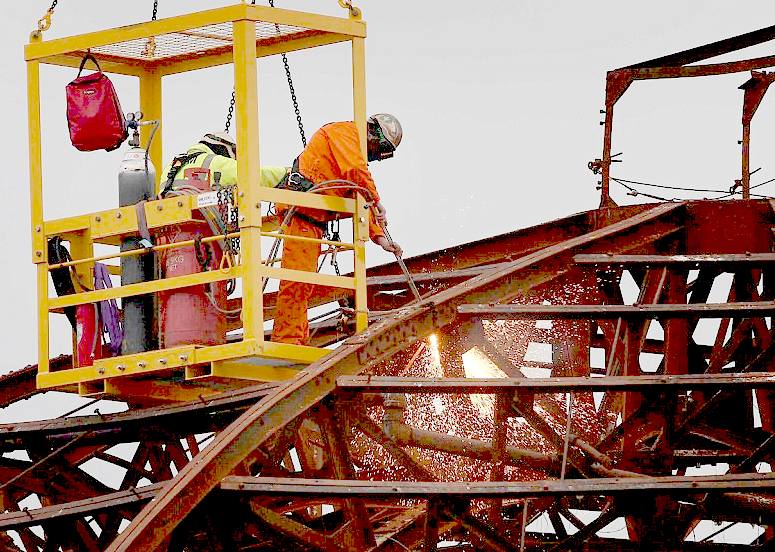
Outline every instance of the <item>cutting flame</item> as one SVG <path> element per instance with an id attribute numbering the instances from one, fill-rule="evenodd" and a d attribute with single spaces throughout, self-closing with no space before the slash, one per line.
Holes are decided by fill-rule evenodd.
<path id="1" fill-rule="evenodd" d="M 462 355 L 465 376 L 468 378 L 505 378 L 508 376 L 501 370 L 477 347 L 474 347 Z M 476 394 L 469 395 L 472 403 L 477 409 L 482 417 L 494 418 L 495 399 L 494 395 Z"/>
<path id="2" fill-rule="evenodd" d="M 429 377 L 437 377 L 439 378 L 444 377 L 444 373 L 441 361 L 438 338 L 437 334 L 431 334 L 428 339 L 431 356 L 431 362 L 429 366 L 430 372 Z"/>

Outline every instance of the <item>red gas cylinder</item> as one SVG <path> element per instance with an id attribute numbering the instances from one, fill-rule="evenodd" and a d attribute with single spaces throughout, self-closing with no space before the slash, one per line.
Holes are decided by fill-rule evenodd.
<path id="1" fill-rule="evenodd" d="M 101 338 L 99 327 L 98 305 L 96 303 L 77 305 L 75 314 L 76 322 L 76 340 L 77 362 L 78 367 L 92 366 L 95 359 L 101 358 Z"/>
<path id="2" fill-rule="evenodd" d="M 222 344 L 226 342 L 226 317 L 217 306 L 225 306 L 227 297 L 225 281 L 208 284 L 192 286 L 159 293 L 160 326 L 159 335 L 162 349 L 190 344 L 207 345 Z M 222 255 L 221 246 L 215 242 L 200 244 L 200 253 L 199 258 L 195 246 L 179 247 L 163 251 L 159 257 L 163 277 L 168 278 L 219 269 Z M 158 239 L 159 244 L 185 241 L 210 236 L 212 232 L 207 222 L 202 219 L 178 225 L 168 226 Z M 200 180 L 201 176 L 195 169 L 186 171 L 187 179 L 180 184 L 198 189 L 203 192 L 209 191 L 209 183 L 207 178 Z M 207 262 L 204 268 L 199 259 L 203 259 Z"/>

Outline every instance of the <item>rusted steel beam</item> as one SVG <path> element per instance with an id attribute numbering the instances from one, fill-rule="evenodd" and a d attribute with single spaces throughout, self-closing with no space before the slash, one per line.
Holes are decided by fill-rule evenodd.
<path id="1" fill-rule="evenodd" d="M 298 378 L 285 386 L 281 392 L 271 395 L 248 410 L 217 436 L 211 444 L 199 454 L 197 462 L 189 463 L 164 489 L 151 505 L 143 509 L 130 525 L 111 545 L 110 551 L 128 550 L 143 551 L 156 548 L 162 544 L 165 532 L 172 530 L 193 508 L 249 455 L 251 450 L 260 445 L 282 427 L 311 407 L 336 388 L 335 378 L 342 375 L 354 375 L 392 356 L 454 320 L 457 306 L 472 300 L 482 301 L 501 300 L 514 294 L 518 294 L 569 266 L 573 254 L 585 251 L 619 249 L 615 244 L 646 239 L 654 233 L 675 225 L 675 217 L 683 212 L 683 203 L 672 203 L 654 207 L 617 223 L 548 247 L 511 263 L 506 267 L 475 277 L 406 308 L 400 313 L 376 323 L 363 333 L 348 339 L 344 344 L 319 361 L 313 364 Z"/>
<path id="2" fill-rule="evenodd" d="M 387 435 L 397 444 L 448 453 L 454 455 L 463 456 L 484 461 L 492 461 L 495 454 L 492 442 L 485 441 L 451 435 L 397 423 L 386 424 Z M 536 468 L 556 471 L 559 466 L 559 459 L 557 455 L 533 451 L 512 446 L 507 446 L 504 450 L 503 460 L 506 464 L 514 466 L 528 466 Z"/>
<path id="3" fill-rule="evenodd" d="M 439 250 L 405 259 L 408 269 L 413 273 L 413 277 L 421 276 L 423 273 L 465 269 L 505 261 L 512 261 L 535 251 L 581 235 L 591 230 L 590 216 L 586 213 L 581 213 L 535 226 Z M 310 306 L 322 305 L 350 295 L 348 291 L 316 286 L 310 301 Z M 369 278 L 376 277 L 401 275 L 401 270 L 396 261 L 369 268 L 366 273 Z M 276 293 L 266 293 L 264 299 L 265 311 L 264 320 L 273 319 Z M 628 215 L 635 215 L 648 208 L 643 205 L 627 207 L 623 209 Z M 239 303 L 233 303 L 229 308 L 239 307 Z"/>
<path id="4" fill-rule="evenodd" d="M 775 301 L 747 302 L 707 304 L 659 304 L 637 305 L 532 305 L 510 304 L 469 304 L 458 306 L 458 311 L 461 315 L 500 320 L 513 319 L 527 320 L 578 319 L 655 318 L 748 318 L 752 316 L 772 316 L 775 312 Z"/>
<path id="5" fill-rule="evenodd" d="M 516 550 L 510 541 L 500 534 L 487 524 L 469 513 L 466 513 L 460 516 L 461 525 L 470 533 L 478 537 L 481 545 L 485 550 L 490 550 L 496 552 L 510 552 Z M 448 507 L 447 512 L 452 512 Z"/>
<path id="6" fill-rule="evenodd" d="M 437 393 L 494 394 L 522 389 L 528 389 L 537 393 L 560 393 L 590 391 L 608 391 L 612 390 L 653 392 L 711 388 L 766 388 L 775 387 L 775 374 L 764 372 L 742 373 L 659 375 L 590 377 L 511 378 L 426 378 L 383 376 L 342 376 L 337 379 L 337 386 L 344 390 L 355 392 L 386 393 Z"/>
<path id="7" fill-rule="evenodd" d="M 202 399 L 203 400 L 103 415 L 78 416 L 48 420 L 0 425 L 0 441 L 20 442 L 25 439 L 38 439 L 55 435 L 67 436 L 75 432 L 90 430 L 95 437 L 115 429 L 125 431 L 141 429 L 156 421 L 164 421 L 169 424 L 180 423 L 182 427 L 190 427 L 197 414 L 207 415 L 211 412 L 230 409 L 239 410 L 255 403 L 281 387 L 277 382 L 252 386 Z"/>
<path id="8" fill-rule="evenodd" d="M 580 254 L 573 257 L 576 264 L 609 266 L 613 265 L 624 267 L 639 267 L 675 266 L 687 269 L 702 268 L 708 267 L 718 269 L 730 266 L 734 268 L 743 267 L 760 267 L 775 264 L 775 253 L 749 253 L 745 254 L 705 254 L 683 255 L 635 255 L 619 254 L 615 255 L 601 254 Z"/>
<path id="9" fill-rule="evenodd" d="M 381 446 L 388 452 L 394 456 L 397 461 L 416 477 L 421 480 L 431 481 L 437 479 L 425 467 L 421 466 L 409 452 L 403 449 L 393 436 L 390 436 L 385 433 L 383 428 L 371 419 L 366 412 L 357 412 L 355 417 L 358 429 Z"/>
<path id="10" fill-rule="evenodd" d="M 643 80 L 673 78 L 696 77 L 715 76 L 756 70 L 770 67 L 775 65 L 775 56 L 761 57 L 738 61 L 722 63 L 696 65 L 677 67 L 670 67 L 664 66 L 631 70 L 623 69 L 612 72 L 625 74 L 633 80 Z"/>
<path id="11" fill-rule="evenodd" d="M 324 440 L 327 445 L 329 460 L 335 477 L 342 479 L 350 479 L 354 478 L 354 472 L 347 441 L 343 433 L 348 426 L 341 411 L 332 409 L 329 405 L 323 405 L 320 409 L 317 418 Z M 361 550 L 376 545 L 372 523 L 371 525 L 364 502 L 356 498 L 344 500 L 343 509 L 347 522 L 342 530 L 342 542 L 347 549 Z"/>
<path id="12" fill-rule="evenodd" d="M 618 512 L 616 506 L 611 506 L 604 511 L 595 519 L 575 533 L 564 540 L 551 549 L 552 551 L 569 550 L 577 550 L 579 545 L 607 526 L 618 517 Z"/>
<path id="13" fill-rule="evenodd" d="M 642 543 L 614 537 L 604 537 L 592 535 L 581 544 L 571 549 L 575 552 L 643 552 L 644 548 Z M 703 542 L 685 541 L 680 543 L 680 552 L 731 552 L 750 551 L 755 548 L 746 544 L 731 544 L 723 542 L 718 542 L 707 541 Z M 526 550 L 534 551 L 545 550 L 556 541 L 556 536 L 552 534 L 536 532 L 529 532 L 526 541 Z M 473 548 L 460 548 L 460 550 L 473 551 Z"/>
<path id="14" fill-rule="evenodd" d="M 679 66 L 700 61 L 739 50 L 775 39 L 775 25 L 764 28 L 711 43 L 653 59 L 628 66 L 626 69 L 633 69 L 650 68 L 664 66 Z"/>
<path id="15" fill-rule="evenodd" d="M 37 365 L 29 365 L 21 369 L 0 376 L 0 408 L 3 408 L 16 401 L 35 395 L 38 391 L 36 385 Z M 62 355 L 50 360 L 50 369 L 53 371 L 71 367 L 71 357 L 68 355 Z"/>
<path id="16" fill-rule="evenodd" d="M 155 497 L 162 486 L 161 482 L 136 489 L 126 490 L 62 504 L 57 504 L 29 510 L 0 514 L 0 530 L 4 531 L 43 524 L 56 519 L 62 519 L 92 515 L 112 509 L 125 507 L 129 505 L 147 502 Z"/>
<path id="17" fill-rule="evenodd" d="M 708 492 L 749 491 L 770 492 L 775 491 L 775 473 L 763 473 L 697 477 L 665 476 L 658 477 L 545 480 L 526 482 L 497 482 L 487 481 L 451 482 L 375 481 L 252 477 L 230 476 L 224 479 L 219 486 L 222 490 L 270 496 L 290 496 L 357 497 L 380 498 L 394 497 L 424 499 L 432 497 L 489 498 L 524 498 L 549 496 L 578 495 L 606 496 L 631 493 L 636 494 L 694 494 Z"/>
<path id="18" fill-rule="evenodd" d="M 436 550 L 439 538 L 439 528 L 441 512 L 440 504 L 439 500 L 428 500 L 425 518 L 423 542 L 423 546 L 422 550 L 425 552 L 431 552 Z"/>
<path id="19" fill-rule="evenodd" d="M 253 513 L 264 523 L 268 525 L 274 530 L 283 535 L 294 540 L 311 549 L 326 552 L 335 552 L 341 548 L 325 535 L 318 532 L 294 520 L 289 517 L 276 512 L 253 501 L 250 501 L 250 507 Z"/>

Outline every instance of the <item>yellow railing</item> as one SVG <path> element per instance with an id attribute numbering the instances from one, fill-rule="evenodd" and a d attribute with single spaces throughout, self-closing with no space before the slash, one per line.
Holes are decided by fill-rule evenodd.
<path id="1" fill-rule="evenodd" d="M 304 364 L 320 358 L 327 350 L 264 341 L 263 278 L 275 278 L 355 290 L 356 330 L 366 329 L 365 245 L 368 232 L 369 206 L 361 196 L 350 199 L 259 187 L 259 129 L 257 57 L 345 42 L 351 43 L 353 119 L 359 131 L 362 152 L 366 156 L 365 25 L 358 12 L 343 18 L 244 4 L 236 5 L 69 37 L 45 40 L 42 33 L 34 33 L 24 51 L 28 74 L 28 97 L 32 257 L 37 269 L 39 340 L 39 387 L 77 388 L 83 393 L 119 393 L 139 383 L 125 376 L 176 370 L 189 379 L 208 377 L 259 379 L 255 364 L 239 362 L 247 358 L 283 359 Z M 136 254 L 131 252 L 95 256 L 95 244 L 119 246 L 122 238 L 138 234 L 137 216 L 134 205 L 57 220 L 45 220 L 43 209 L 43 187 L 41 133 L 41 67 L 47 64 L 76 68 L 87 50 L 99 60 L 103 71 L 138 78 L 140 107 L 147 118 L 161 122 L 148 153 L 154 166 L 161 167 L 164 124 L 162 109 L 162 82 L 169 75 L 233 63 L 236 112 L 237 154 L 240 261 L 218 270 L 54 297 L 49 297 L 49 273 L 53 266 L 48 264 L 46 240 L 55 235 L 69 242 L 73 262 L 57 266 L 70 268 L 81 282 L 92 282 L 95 262 Z M 236 278 L 242 279 L 242 341 L 207 347 L 187 346 L 96 360 L 94 365 L 49 372 L 49 316 L 75 305 L 147 294 Z M 354 218 L 354 242 L 347 245 L 319 239 L 320 244 L 350 249 L 355 253 L 353 278 L 283 269 L 261 260 L 261 238 L 278 236 L 261 217 L 261 204 L 269 202 L 335 211 Z M 150 231 L 195 220 L 196 197 L 184 195 L 145 203 L 146 222 Z M 263 369 L 263 378 L 285 378 L 293 373 L 270 362 Z M 151 53 L 138 54 L 136 44 L 153 40 L 159 46 Z M 226 33 L 220 41 L 203 40 L 197 37 L 214 29 Z M 149 127 L 141 128 L 142 141 L 147 144 Z M 157 246 L 156 251 L 183 244 Z M 140 394 L 154 386 L 145 382 Z M 284 240 L 310 238 L 282 236 Z M 167 42 L 176 46 L 168 50 Z"/>
<path id="2" fill-rule="evenodd" d="M 260 251 L 260 240 L 266 237 L 284 240 L 299 240 L 353 251 L 353 277 L 348 277 L 272 267 L 265 261 L 259 263 L 255 270 L 247 270 L 243 259 L 220 269 L 96 290 L 81 290 L 73 294 L 56 297 L 48 297 L 48 284 L 41 290 L 41 303 L 46 305 L 46 311 L 41 310 L 40 328 L 48 328 L 47 318 L 52 313 L 61 313 L 64 308 L 113 299 L 132 297 L 239 278 L 243 279 L 243 290 L 261 290 L 263 279 L 278 279 L 355 290 L 356 330 L 363 331 L 367 325 L 365 262 L 365 246 L 368 239 L 369 205 L 361 195 L 352 199 L 274 189 L 261 188 L 257 192 L 259 212 L 261 202 L 277 202 L 291 206 L 316 208 L 339 213 L 341 218 L 353 218 L 353 243 L 290 235 L 275 231 L 239 232 L 201 238 L 203 243 L 237 237 L 241 239 L 241 249 L 250 248 Z M 245 336 L 241 341 L 213 346 L 184 346 L 95 360 L 93 365 L 51 372 L 44 361 L 39 367 L 38 383 L 41 388 L 59 388 L 77 385 L 82 393 L 97 393 L 112 389 L 106 380 L 182 369 L 186 379 L 209 377 L 238 377 L 263 380 L 288 377 L 293 371 L 275 367 L 265 371 L 229 362 L 247 357 L 282 359 L 304 364 L 317 360 L 329 351 L 312 347 L 268 342 Z M 92 254 L 95 244 L 117 245 L 122 238 L 139 235 L 135 206 L 44 222 L 45 239 L 58 236 L 69 243 L 74 258 L 70 261 L 52 264 L 39 263 L 47 271 L 68 267 L 77 272 L 77 280 L 92 288 L 94 263 L 114 259 L 193 246 L 194 239 L 96 256 Z M 154 230 L 197 220 L 196 195 L 147 202 L 144 206 L 149 229 Z M 261 328 L 263 338 L 264 317 L 263 308 L 249 308 L 244 293 L 241 325 Z M 247 273 L 256 273 L 258 280 L 246 279 Z M 48 340 L 48 334 L 41 331 L 40 340 Z"/>

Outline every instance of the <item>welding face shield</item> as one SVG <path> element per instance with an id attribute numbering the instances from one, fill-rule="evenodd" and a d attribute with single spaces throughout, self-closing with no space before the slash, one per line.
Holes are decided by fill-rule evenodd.
<path id="1" fill-rule="evenodd" d="M 395 150 L 402 140 L 402 128 L 398 120 L 393 115 L 381 113 L 371 116 L 367 121 L 367 131 L 368 161 L 379 161 L 393 157 Z"/>
<path id="2" fill-rule="evenodd" d="M 367 141 L 368 151 L 368 161 L 379 161 L 393 157 L 395 149 L 391 143 L 385 139 L 378 125 L 369 123 L 368 128 L 368 137 Z"/>

